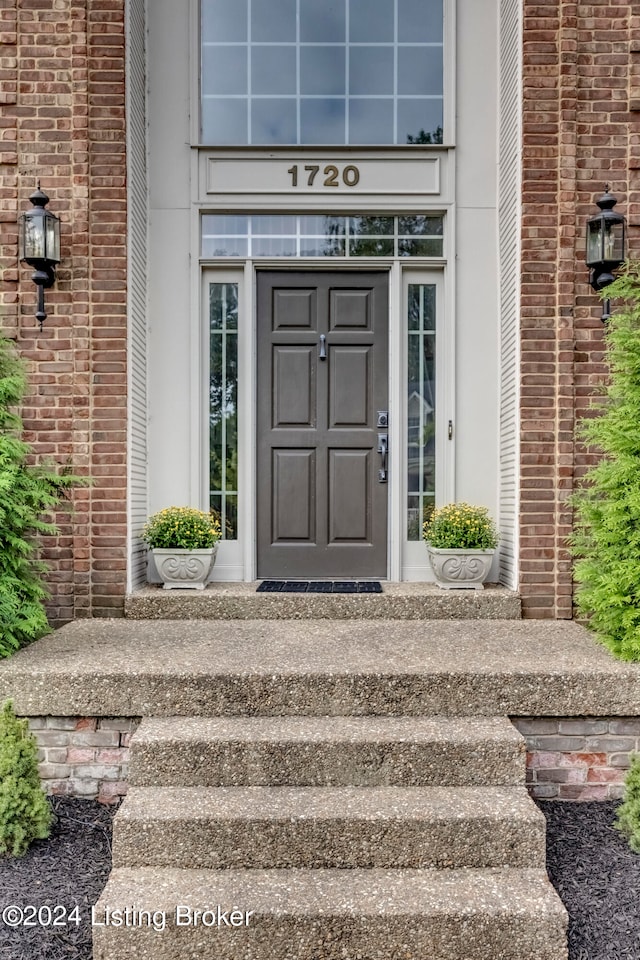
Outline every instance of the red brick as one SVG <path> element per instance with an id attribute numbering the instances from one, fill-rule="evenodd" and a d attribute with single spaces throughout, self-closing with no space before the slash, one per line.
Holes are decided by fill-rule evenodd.
<path id="1" fill-rule="evenodd" d="M 4 39 L 3 53 L 20 62 L 20 76 L 0 76 L 4 95 L 1 158 L 23 170 L 19 183 L 6 167 L 0 170 L 0 196 L 17 197 L 16 211 L 28 208 L 28 197 L 35 185 L 35 168 L 51 200 L 50 209 L 62 216 L 62 260 L 56 285 L 47 295 L 50 317 L 41 336 L 32 317 L 36 297 L 27 271 L 4 270 L 0 303 L 7 318 L 16 315 L 17 296 L 10 285 L 18 281 L 20 316 L 16 346 L 31 364 L 33 396 L 25 400 L 25 427 L 38 457 L 46 455 L 91 475 L 100 467 L 100 447 L 87 431 L 87 415 L 100 388 L 89 381 L 89 360 L 98 374 L 121 374 L 120 380 L 112 380 L 118 397 L 104 405 L 111 409 L 110 435 L 120 455 L 109 470 L 109 534 L 118 563 L 126 552 L 126 292 L 126 183 L 124 73 L 124 0 L 96 0 L 55 6 L 41 0 L 26 0 L 9 11 L 0 11 Z M 125 586 L 120 574 L 119 595 L 114 595 L 111 571 L 96 568 L 94 548 L 89 539 L 77 537 L 82 527 L 81 508 L 89 516 L 94 502 L 101 503 L 105 490 L 99 485 L 73 494 L 77 510 L 73 523 L 65 516 L 60 537 L 46 538 L 45 557 L 51 565 L 49 613 L 55 623 L 104 608 L 105 590 L 114 614 L 120 613 Z M 110 223 L 90 237 L 90 226 L 110 192 L 124 212 L 109 211 Z M 17 260 L 17 230 L 3 231 L 2 254 L 12 264 Z M 103 315 L 108 315 L 108 337 L 105 341 Z"/>

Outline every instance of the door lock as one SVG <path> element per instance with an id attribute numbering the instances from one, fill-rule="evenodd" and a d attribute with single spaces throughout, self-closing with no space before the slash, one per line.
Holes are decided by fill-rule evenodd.
<path id="1" fill-rule="evenodd" d="M 384 410 L 377 410 L 377 427 L 388 427 L 388 411 Z"/>

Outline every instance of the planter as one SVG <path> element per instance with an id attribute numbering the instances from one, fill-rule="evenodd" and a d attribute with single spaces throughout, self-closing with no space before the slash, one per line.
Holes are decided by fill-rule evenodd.
<path id="1" fill-rule="evenodd" d="M 426 545 L 437 585 L 444 589 L 472 589 L 481 590 L 485 581 L 489 576 L 495 549 L 456 549 L 436 548 Z"/>
<path id="2" fill-rule="evenodd" d="M 215 560 L 218 544 L 211 548 L 194 550 L 177 548 L 167 549 L 153 548 L 152 553 L 158 574 L 163 581 L 164 589 L 204 589 Z"/>

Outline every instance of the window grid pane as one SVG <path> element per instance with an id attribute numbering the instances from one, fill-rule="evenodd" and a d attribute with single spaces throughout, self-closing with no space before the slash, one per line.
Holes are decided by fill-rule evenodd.
<path id="1" fill-rule="evenodd" d="M 235 540 L 238 536 L 237 482 L 238 470 L 237 403 L 238 337 L 238 283 L 210 283 L 209 288 L 210 320 L 210 379 L 209 396 L 210 466 L 210 507 L 220 515 L 222 539 Z"/>
<path id="2" fill-rule="evenodd" d="M 201 226 L 201 254 L 204 259 L 235 257 L 262 258 L 313 256 L 358 257 L 404 257 L 443 258 L 444 220 L 442 215 L 430 214 L 412 217 L 382 215 L 350 216 L 289 216 L 262 215 L 248 216 L 203 215 Z"/>
<path id="3" fill-rule="evenodd" d="M 411 541 L 421 541 L 423 523 L 430 515 L 435 503 L 435 415 L 436 411 L 435 388 L 435 284 L 409 284 L 407 325 L 408 331 L 408 358 L 407 381 L 408 388 L 407 423 L 408 446 L 407 451 L 407 538 Z"/>
<path id="4" fill-rule="evenodd" d="M 367 3 L 357 0 L 276 0 L 265 17 L 261 0 L 201 0 L 201 142 L 213 145 L 442 143 L 443 99 L 443 0 L 392 0 Z"/>

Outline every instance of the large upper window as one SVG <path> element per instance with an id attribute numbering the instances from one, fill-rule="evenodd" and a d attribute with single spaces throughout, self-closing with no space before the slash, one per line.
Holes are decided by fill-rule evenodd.
<path id="1" fill-rule="evenodd" d="M 443 0 L 201 0 L 201 140 L 206 145 L 262 145 L 283 144 L 338 145 L 345 144 L 374 145 L 442 142 L 443 106 Z"/>

